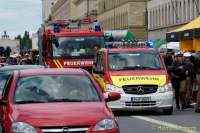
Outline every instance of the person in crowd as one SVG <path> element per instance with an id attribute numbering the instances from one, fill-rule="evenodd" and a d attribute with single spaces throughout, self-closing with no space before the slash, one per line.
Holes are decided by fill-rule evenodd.
<path id="1" fill-rule="evenodd" d="M 184 56 L 184 60 L 185 74 L 186 78 L 185 83 L 186 81 L 185 85 L 186 95 L 186 107 L 191 107 L 190 104 L 191 104 L 192 94 L 192 86 L 193 88 L 192 84 L 193 85 L 192 83 L 193 79 L 195 76 L 194 70 L 193 67 L 193 63 L 191 61 L 191 53 L 187 52 L 182 56 Z"/>
<path id="2" fill-rule="evenodd" d="M 196 101 L 195 112 L 196 112 L 200 113 L 200 53 L 199 51 L 196 55 L 196 72 L 197 76 L 196 74 L 197 86 L 198 90 L 197 93 L 197 97 Z"/>
<path id="3" fill-rule="evenodd" d="M 181 104 L 182 109 L 185 109 L 186 107 L 186 100 L 185 102 L 186 97 L 185 82 L 186 84 L 185 80 L 186 81 L 185 71 L 183 59 L 183 54 L 181 53 L 176 53 L 175 58 L 173 59 L 175 59 L 172 63 L 172 69 L 173 69 L 171 74 L 171 78 L 173 86 L 175 90 L 176 107 L 179 111 L 180 107 Z"/>
<path id="4" fill-rule="evenodd" d="M 172 65 L 173 60 L 172 53 L 172 49 L 168 49 L 166 55 L 164 55 L 164 60 L 165 64 L 167 67 Z"/>
<path id="5" fill-rule="evenodd" d="M 17 65 L 21 65 L 22 64 L 22 60 L 20 55 L 18 55 L 16 59 L 17 59 Z"/>

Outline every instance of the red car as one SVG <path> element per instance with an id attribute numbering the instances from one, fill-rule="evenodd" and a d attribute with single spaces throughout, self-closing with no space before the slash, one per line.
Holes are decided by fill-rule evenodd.
<path id="1" fill-rule="evenodd" d="M 108 94 L 106 99 L 104 96 L 102 90 L 92 77 L 86 71 L 78 69 L 40 69 L 36 70 L 20 70 L 13 72 L 6 84 L 2 97 L 0 97 L 0 120 L 2 128 L 2 133 L 119 133 L 119 128 L 114 116 L 111 111 L 108 107 L 106 102 L 117 100 L 120 98 L 120 94 L 114 92 Z"/>

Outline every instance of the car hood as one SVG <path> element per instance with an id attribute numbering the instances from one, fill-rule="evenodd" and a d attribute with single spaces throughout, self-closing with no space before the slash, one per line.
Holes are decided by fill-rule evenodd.
<path id="1" fill-rule="evenodd" d="M 162 70 L 145 70 L 141 71 L 137 70 L 139 71 L 116 71 L 110 72 L 111 77 L 110 77 L 113 83 L 113 85 L 120 87 L 124 86 L 125 85 L 154 85 L 163 86 L 167 81 L 167 75 L 166 71 Z"/>
<path id="2" fill-rule="evenodd" d="M 26 122 L 36 127 L 48 127 L 55 126 L 53 127 L 68 126 L 95 125 L 97 122 L 105 118 L 112 117 L 113 117 L 110 111 L 106 107 L 105 103 L 97 102 L 93 102 L 95 103 L 51 103 L 35 104 L 31 104 L 15 105 L 13 109 L 12 118 L 13 116 L 14 121 L 21 121 Z"/>

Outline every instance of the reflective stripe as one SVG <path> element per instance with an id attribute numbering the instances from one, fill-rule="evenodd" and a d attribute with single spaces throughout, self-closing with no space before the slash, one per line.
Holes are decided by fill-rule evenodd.
<path id="1" fill-rule="evenodd" d="M 59 68 L 60 68 L 56 61 L 57 60 L 53 60 L 53 61 L 58 69 Z"/>
<path id="2" fill-rule="evenodd" d="M 59 68 L 63 68 L 63 67 L 59 60 L 57 60 L 57 64 L 61 67 Z"/>

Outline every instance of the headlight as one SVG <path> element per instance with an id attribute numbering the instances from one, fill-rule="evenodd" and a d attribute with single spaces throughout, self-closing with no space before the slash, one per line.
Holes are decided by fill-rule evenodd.
<path id="1" fill-rule="evenodd" d="M 117 128 L 117 126 L 114 120 L 110 119 L 105 119 L 103 120 L 96 124 L 96 125 L 93 130 L 94 131 L 100 131 L 111 130 Z"/>
<path id="2" fill-rule="evenodd" d="M 123 93 L 123 92 L 122 88 L 120 88 L 116 86 L 110 84 L 106 84 L 106 88 L 108 92 L 114 92 Z"/>
<path id="3" fill-rule="evenodd" d="M 28 124 L 23 122 L 15 122 L 17 123 L 13 123 L 12 126 L 12 133 L 38 133 L 35 128 Z"/>
<path id="4" fill-rule="evenodd" d="M 172 91 L 172 84 L 170 83 L 166 84 L 165 85 L 158 88 L 158 92 L 160 93 L 164 93 L 167 92 Z"/>

